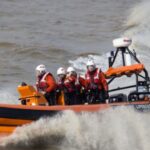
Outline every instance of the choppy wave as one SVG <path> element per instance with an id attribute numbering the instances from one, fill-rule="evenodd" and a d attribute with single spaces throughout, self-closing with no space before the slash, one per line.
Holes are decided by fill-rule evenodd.
<path id="1" fill-rule="evenodd" d="M 74 60 L 69 60 L 69 62 L 75 69 L 76 67 L 76 69 L 81 71 L 81 73 L 85 72 L 86 68 L 86 64 L 89 59 L 93 59 L 95 62 L 98 68 L 100 68 L 104 71 L 106 71 L 108 68 L 108 61 L 106 56 L 105 54 L 103 55 L 89 55 L 85 57 L 83 57 L 81 56 Z"/>
<path id="2" fill-rule="evenodd" d="M 136 150 L 150 150 L 149 138 L 150 134 L 149 125 L 150 121 L 149 114 L 141 114 L 130 108 L 121 107 L 121 108 L 112 109 L 100 112 L 94 113 L 85 113 L 77 114 L 71 111 L 67 111 L 60 115 L 60 114 L 53 118 L 44 118 L 40 120 L 29 125 L 24 126 L 16 129 L 16 131 L 10 136 L 4 139 L 1 143 L 1 148 L 4 149 L 17 149 L 15 148 L 22 149 L 38 148 L 45 149 L 54 149 L 52 150 L 58 149 L 65 150 L 67 149 L 76 150 L 125 150 L 129 149 Z"/>
<path id="3" fill-rule="evenodd" d="M 14 43 L 6 42 L 0 42 L 0 47 L 3 48 L 10 48 L 18 46 Z"/>
<path id="4" fill-rule="evenodd" d="M 150 19 L 150 15 L 149 17 L 150 12 L 149 5 L 150 5 L 150 1 L 146 0 L 139 3 L 133 8 L 132 8 L 129 16 L 125 25 L 127 27 L 127 31 L 123 34 L 133 38 L 133 47 L 138 49 L 141 48 L 145 50 L 147 49 L 145 48 L 150 48 L 149 37 L 150 39 L 150 25 L 149 27 Z"/>
<path id="5" fill-rule="evenodd" d="M 3 104 L 1 103 L 5 104 L 9 104 L 7 103 L 12 104 L 17 104 L 18 102 L 18 97 L 17 93 L 12 93 L 12 92 L 11 88 L 9 88 L 4 86 L 0 88 L 0 103 Z"/>

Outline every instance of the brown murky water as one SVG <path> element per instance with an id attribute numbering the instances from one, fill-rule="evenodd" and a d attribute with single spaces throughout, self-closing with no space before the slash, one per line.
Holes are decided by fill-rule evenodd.
<path id="1" fill-rule="evenodd" d="M 49 0 L 36 0 L 32 1 L 28 0 L 0 0 L 0 88 L 0 99 L 1 103 L 17 103 L 18 94 L 15 87 L 23 81 L 33 84 L 35 83 L 34 69 L 39 63 L 44 63 L 51 72 L 55 74 L 58 67 L 62 66 L 66 67 L 72 65 L 79 71 L 83 71 L 88 57 L 93 57 L 98 65 L 105 70 L 107 67 L 107 61 L 105 55 L 107 52 L 113 49 L 111 41 L 115 38 L 123 35 L 128 36 L 133 38 L 133 43 L 132 47 L 138 51 L 139 56 L 146 66 L 150 71 L 149 62 L 149 52 L 150 46 L 149 42 L 150 36 L 150 32 L 149 1 L 125 0 Z M 140 114 L 131 109 L 122 108 L 117 110 L 110 110 L 106 112 L 99 112 L 95 114 L 84 113 L 79 115 L 69 111 L 65 112 L 64 115 L 59 115 L 54 118 L 44 118 L 32 124 L 17 129 L 13 135 L 5 139 L 1 144 L 1 149 L 14 149 L 31 150 L 35 149 L 40 150 L 54 150 L 58 149 L 63 150 L 131 150 L 150 150 L 149 137 L 150 137 L 149 124 L 149 114 Z M 121 84 L 121 80 L 116 85 Z M 87 55 L 92 54 L 91 56 Z"/>

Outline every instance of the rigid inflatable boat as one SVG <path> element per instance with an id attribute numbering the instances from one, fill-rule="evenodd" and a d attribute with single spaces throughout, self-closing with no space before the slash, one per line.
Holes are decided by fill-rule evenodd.
<path id="1" fill-rule="evenodd" d="M 19 99 L 21 103 L 17 105 L 5 104 L 0 104 L 0 133 L 9 134 L 13 132 L 16 127 L 24 125 L 32 122 L 37 120 L 42 117 L 49 116 L 47 117 L 52 117 L 57 114 L 65 110 L 71 110 L 78 113 L 85 111 L 90 112 L 95 112 L 100 111 L 106 109 L 120 107 L 118 106 L 132 107 L 136 110 L 143 112 L 150 111 L 150 94 L 149 89 L 150 81 L 148 73 L 144 66 L 138 59 L 135 52 L 128 49 L 128 47 L 131 43 L 131 39 L 127 38 L 122 38 L 114 40 L 113 44 L 118 49 L 112 52 L 111 52 L 108 58 L 109 62 L 109 69 L 104 73 L 108 81 L 109 86 L 114 80 L 123 76 L 130 78 L 134 77 L 135 81 L 135 85 L 129 85 L 109 90 L 109 99 L 103 104 L 91 104 L 85 103 L 87 104 L 73 105 L 66 105 L 65 106 L 63 92 L 58 99 L 58 105 L 52 106 L 47 106 L 47 101 L 42 94 L 37 92 L 33 86 L 24 84 L 18 86 L 18 91 L 20 95 Z M 122 60 L 122 65 L 118 67 L 113 66 L 117 57 L 120 52 Z M 124 89 L 131 89 L 128 95 L 124 93 Z M 131 59 L 135 61 L 132 65 Z M 118 91 L 123 91 L 123 92 L 118 93 Z M 115 92 L 115 94 L 111 93 Z"/>

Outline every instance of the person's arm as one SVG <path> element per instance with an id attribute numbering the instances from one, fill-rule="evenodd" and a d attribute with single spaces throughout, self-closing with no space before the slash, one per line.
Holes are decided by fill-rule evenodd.
<path id="1" fill-rule="evenodd" d="M 48 85 L 48 89 L 47 87 L 46 92 L 50 92 L 56 89 L 56 85 L 57 87 L 55 79 L 50 75 L 49 74 L 46 78 L 47 83 Z"/>
<path id="2" fill-rule="evenodd" d="M 40 92 L 39 91 L 39 83 L 37 79 L 35 86 L 36 91 Z"/>
<path id="3" fill-rule="evenodd" d="M 103 72 L 100 72 L 99 76 L 100 74 L 100 79 L 103 87 L 105 91 L 108 91 L 108 86 L 107 82 L 105 78 L 105 76 Z"/>
<path id="4" fill-rule="evenodd" d="M 86 85 L 86 80 L 83 78 L 79 76 L 79 81 L 80 85 L 84 87 L 85 89 Z"/>
<path id="5" fill-rule="evenodd" d="M 69 76 L 68 79 L 70 82 L 71 83 L 75 83 L 77 78 L 74 76 Z"/>
<path id="6" fill-rule="evenodd" d="M 104 89 L 105 100 L 106 99 L 110 98 L 109 97 L 108 90 L 108 86 L 107 82 L 105 78 L 105 76 L 103 72 L 100 72 L 100 77 L 102 85 Z"/>

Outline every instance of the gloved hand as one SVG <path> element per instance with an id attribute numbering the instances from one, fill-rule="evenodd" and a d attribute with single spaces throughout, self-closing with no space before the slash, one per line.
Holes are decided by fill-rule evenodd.
<path id="1" fill-rule="evenodd" d="M 44 91 L 39 92 L 42 93 L 44 96 L 46 92 Z"/>
<path id="2" fill-rule="evenodd" d="M 58 89 L 57 88 L 56 93 L 60 93 L 61 91 L 62 90 Z"/>

